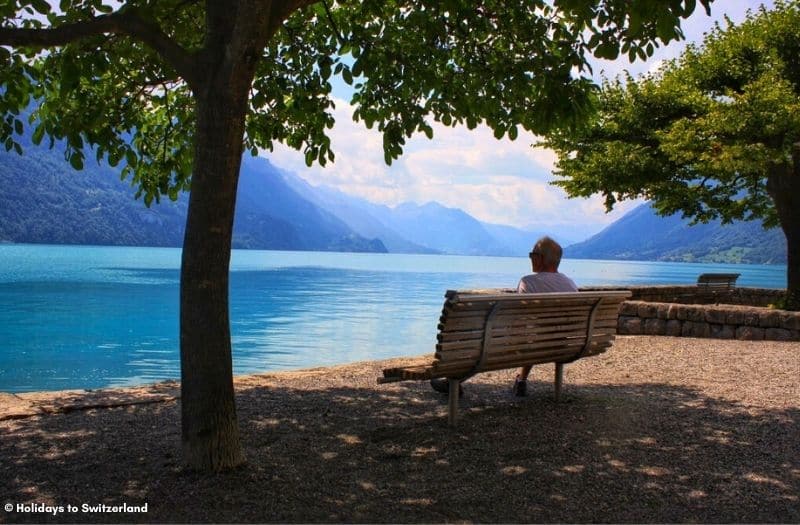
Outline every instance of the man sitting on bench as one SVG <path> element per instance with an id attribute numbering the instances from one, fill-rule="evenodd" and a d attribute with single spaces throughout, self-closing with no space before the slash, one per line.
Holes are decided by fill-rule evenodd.
<path id="1" fill-rule="evenodd" d="M 523 277 L 518 283 L 517 292 L 524 293 L 574 292 L 578 291 L 577 287 L 571 279 L 558 271 L 563 251 L 560 245 L 550 237 L 544 236 L 537 241 L 529 255 L 534 273 Z M 527 379 L 533 366 L 526 366 L 521 368 L 513 387 L 514 394 L 518 396 L 525 396 L 527 392 Z M 431 385 L 434 390 L 444 393 L 449 393 L 449 383 L 447 378 L 436 378 L 431 380 Z M 460 384 L 458 393 L 462 394 Z"/>
<path id="2" fill-rule="evenodd" d="M 523 277 L 518 284 L 517 293 L 525 293 L 577 292 L 578 288 L 570 278 L 558 271 L 563 251 L 560 245 L 549 237 L 545 236 L 538 240 L 529 255 L 534 273 Z M 515 380 L 513 391 L 516 396 L 525 396 L 527 392 L 527 379 L 533 366 L 528 365 L 521 368 Z"/>

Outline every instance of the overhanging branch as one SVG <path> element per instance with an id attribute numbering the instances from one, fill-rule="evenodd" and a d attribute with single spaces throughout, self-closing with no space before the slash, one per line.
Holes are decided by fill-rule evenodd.
<path id="1" fill-rule="evenodd" d="M 66 45 L 89 37 L 107 34 L 125 35 L 140 41 L 153 49 L 167 61 L 190 85 L 194 83 L 192 63 L 192 55 L 168 36 L 155 24 L 140 16 L 135 9 L 128 8 L 117 12 L 55 27 L 34 28 L 0 27 L 0 45 L 15 47 L 31 47 L 44 49 Z"/>

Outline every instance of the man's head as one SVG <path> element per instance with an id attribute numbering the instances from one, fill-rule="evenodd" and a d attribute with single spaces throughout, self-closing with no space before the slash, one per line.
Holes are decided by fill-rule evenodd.
<path id="1" fill-rule="evenodd" d="M 549 237 L 545 236 L 537 241 L 529 255 L 532 262 L 533 271 L 537 273 L 542 272 L 557 272 L 562 256 L 562 248 L 558 243 Z"/>

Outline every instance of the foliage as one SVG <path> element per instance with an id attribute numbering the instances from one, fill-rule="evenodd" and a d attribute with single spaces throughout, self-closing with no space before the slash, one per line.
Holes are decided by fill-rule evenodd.
<path id="1" fill-rule="evenodd" d="M 603 193 L 609 210 L 619 200 L 643 197 L 651 199 L 662 214 L 680 213 L 702 223 L 719 217 L 722 221 L 762 219 L 767 228 L 779 224 L 774 204 L 766 188 L 770 169 L 791 159 L 793 146 L 800 138 L 800 10 L 797 2 L 777 2 L 774 11 L 751 12 L 741 26 L 715 27 L 700 48 L 691 45 L 679 59 L 666 64 L 658 73 L 638 79 L 628 78 L 606 82 L 599 97 L 599 112 L 587 126 L 576 132 L 555 133 L 542 143 L 558 153 L 557 173 L 563 179 L 554 182 L 575 197 Z"/>
<path id="2" fill-rule="evenodd" d="M 353 87 L 354 118 L 383 132 L 386 163 L 400 156 L 405 140 L 417 131 L 432 137 L 431 117 L 449 126 L 464 124 L 471 128 L 484 121 L 500 136 L 517 137 L 519 126 L 540 133 L 561 125 L 575 124 L 588 110 L 594 87 L 587 75 L 586 54 L 612 59 L 621 50 L 632 58 L 651 55 L 657 45 L 680 37 L 679 19 L 695 10 L 696 0 L 666 1 L 576 0 L 517 2 L 426 1 L 409 2 L 345 1 L 330 6 L 320 2 L 296 11 L 262 50 L 249 100 L 245 146 L 254 153 L 279 141 L 303 151 L 308 164 L 335 160 L 327 132 L 333 126 L 331 80 L 337 75 Z M 38 106 L 30 119 L 36 143 L 47 137 L 68 142 L 67 159 L 77 170 L 85 165 L 88 145 L 96 158 L 123 168 L 123 176 L 131 176 L 147 204 L 165 194 L 174 200 L 179 190 L 188 188 L 191 172 L 196 88 L 191 75 L 179 67 L 187 57 L 197 57 L 200 68 L 203 49 L 207 14 L 199 3 L 179 0 L 130 0 L 115 10 L 97 0 L 63 0 L 57 11 L 44 1 L 3 2 L 4 28 L 64 28 L 61 38 L 31 38 L 14 52 L 0 47 L 0 84 L 4 90 L 0 110 L 7 116 L 0 138 L 8 148 L 20 149 L 12 137 L 25 123 L 16 116 L 32 99 Z M 14 44 L 6 32 L 0 31 L 0 40 Z"/>

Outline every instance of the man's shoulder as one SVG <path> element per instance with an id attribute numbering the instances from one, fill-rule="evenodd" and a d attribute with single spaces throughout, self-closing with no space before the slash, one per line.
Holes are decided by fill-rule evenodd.
<path id="1" fill-rule="evenodd" d="M 577 287 L 571 279 L 562 273 L 556 272 L 540 272 L 522 277 L 521 284 L 524 283 L 526 291 L 533 293 L 540 292 L 573 291 L 577 291 Z"/>

